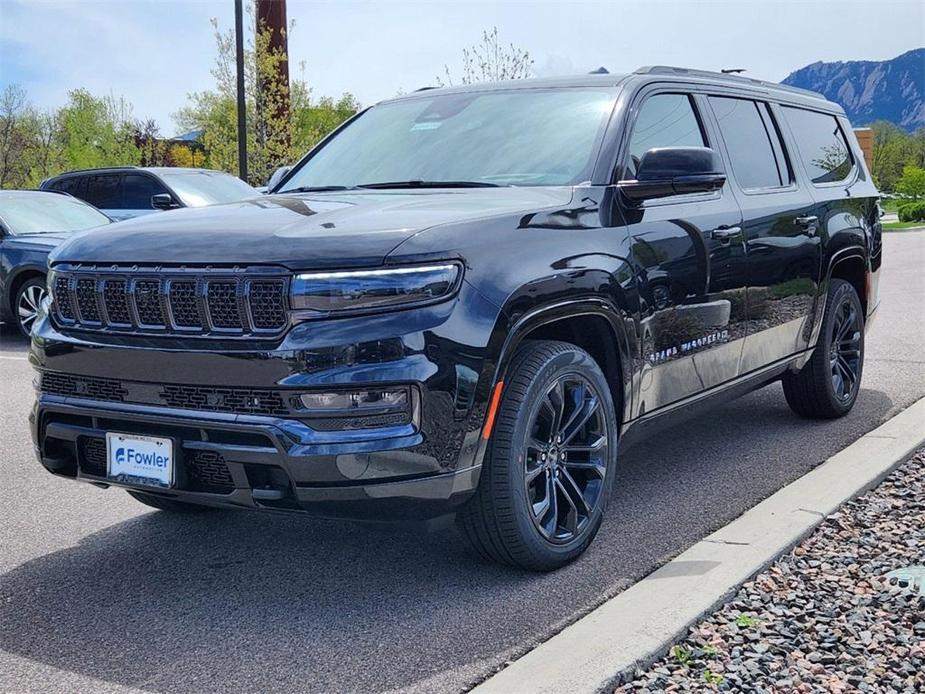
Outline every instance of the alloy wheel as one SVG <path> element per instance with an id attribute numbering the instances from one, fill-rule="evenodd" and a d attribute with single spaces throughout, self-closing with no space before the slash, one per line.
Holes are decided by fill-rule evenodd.
<path id="1" fill-rule="evenodd" d="M 545 539 L 556 544 L 571 542 L 584 531 L 601 501 L 604 479 L 607 471 L 608 441 L 607 420 L 602 399 L 588 380 L 577 374 L 569 374 L 560 377 L 549 387 L 534 414 L 524 451 L 524 483 L 533 523 Z"/>
<path id="2" fill-rule="evenodd" d="M 45 289 L 40 285 L 34 284 L 27 287 L 20 293 L 17 308 L 17 316 L 21 327 L 24 333 L 28 334 L 37 317 L 42 302 L 45 296 Z"/>
<path id="3" fill-rule="evenodd" d="M 842 401 L 847 401 L 852 397 L 858 385 L 861 360 L 861 328 L 860 317 L 852 301 L 846 297 L 837 306 L 834 313 L 833 328 L 829 356 L 832 383 L 835 396 Z"/>

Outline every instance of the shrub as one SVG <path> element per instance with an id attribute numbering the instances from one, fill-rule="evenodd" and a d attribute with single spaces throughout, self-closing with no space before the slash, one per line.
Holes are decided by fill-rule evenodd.
<path id="1" fill-rule="evenodd" d="M 925 221 L 925 201 L 906 203 L 898 208 L 898 217 L 900 222 L 910 222 Z"/>

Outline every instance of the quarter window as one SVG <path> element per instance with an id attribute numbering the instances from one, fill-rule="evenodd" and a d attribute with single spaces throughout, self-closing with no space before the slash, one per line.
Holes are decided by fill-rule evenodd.
<path id="1" fill-rule="evenodd" d="M 798 146 L 803 163 L 813 183 L 820 184 L 843 181 L 848 177 L 853 167 L 853 163 L 847 143 L 836 118 L 831 115 L 793 107 L 782 107 Z"/>
<path id="2" fill-rule="evenodd" d="M 789 175 L 785 176 L 786 165 L 779 161 L 776 150 L 772 143 L 772 137 L 780 149 L 777 132 L 769 133 L 770 122 L 765 120 L 760 109 L 766 109 L 766 105 L 743 99 L 711 96 L 709 100 L 721 131 L 736 179 L 744 190 L 780 187 L 789 183 Z"/>
<path id="3" fill-rule="evenodd" d="M 657 94 L 646 99 L 640 109 L 634 126 L 629 148 L 631 159 L 629 163 L 634 176 L 640 159 L 647 150 L 658 147 L 685 146 L 704 147 L 706 143 L 690 97 L 682 94 Z"/>

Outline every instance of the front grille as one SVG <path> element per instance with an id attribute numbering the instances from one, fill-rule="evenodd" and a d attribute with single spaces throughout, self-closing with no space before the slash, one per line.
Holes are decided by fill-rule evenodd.
<path id="1" fill-rule="evenodd" d="M 106 443 L 105 439 L 101 437 L 85 436 L 80 436 L 77 441 L 78 449 L 78 461 L 81 471 L 87 474 L 101 477 L 105 477 L 107 473 L 106 448 Z"/>
<path id="2" fill-rule="evenodd" d="M 163 402 L 172 407 L 220 412 L 273 416 L 285 416 L 290 414 L 281 395 L 277 392 L 263 389 L 255 389 L 165 384 L 161 394 Z"/>
<path id="3" fill-rule="evenodd" d="M 78 376 L 51 372 L 44 372 L 41 376 L 41 390 L 46 393 L 65 396 L 72 396 L 118 402 L 123 402 L 128 392 L 119 380 Z"/>
<path id="4" fill-rule="evenodd" d="M 231 338 L 253 336 L 269 337 L 279 335 L 288 325 L 288 286 L 286 278 L 261 270 L 244 272 L 240 270 L 225 271 L 206 268 L 201 270 L 156 268 L 140 269 L 96 268 L 83 266 L 56 268 L 54 291 L 55 316 L 64 326 L 86 330 L 129 333 L 194 335 Z"/>
<path id="5" fill-rule="evenodd" d="M 222 455 L 218 452 L 207 450 L 200 450 L 196 451 L 184 449 L 185 455 L 185 462 L 190 490 L 213 493 L 230 493 L 234 488 L 233 479 Z"/>

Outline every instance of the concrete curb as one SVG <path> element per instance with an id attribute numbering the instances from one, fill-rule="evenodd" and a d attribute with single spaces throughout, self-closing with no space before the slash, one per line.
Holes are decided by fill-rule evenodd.
<path id="1" fill-rule="evenodd" d="M 602 691 L 641 664 L 650 663 L 666 651 L 691 625 L 728 599 L 738 587 L 810 533 L 823 519 L 853 497 L 874 486 L 925 442 L 925 397 L 800 478 L 785 487 L 671 561 L 520 658 L 472 690 L 474 694 L 592 693 Z"/>

